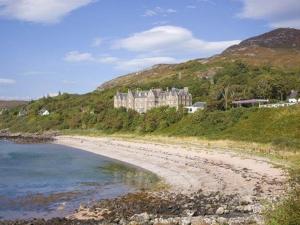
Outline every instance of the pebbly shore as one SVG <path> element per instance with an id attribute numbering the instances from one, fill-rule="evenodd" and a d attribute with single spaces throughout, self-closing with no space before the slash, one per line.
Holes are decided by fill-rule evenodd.
<path id="1" fill-rule="evenodd" d="M 287 176 L 281 168 L 275 166 L 267 159 L 253 156 L 241 155 L 227 149 L 212 148 L 204 145 L 197 146 L 182 144 L 167 144 L 136 140 L 132 141 L 105 137 L 57 136 L 54 143 L 73 147 L 126 162 L 148 170 L 156 174 L 169 186 L 169 190 L 162 190 L 155 192 L 151 191 L 132 193 L 113 199 L 103 200 L 91 205 L 83 205 L 73 214 L 66 218 L 55 218 L 48 220 L 41 219 L 6 221 L 1 221 L 0 225 L 98 225 L 214 225 L 218 224 L 239 225 L 256 225 L 264 224 L 263 213 L 266 203 L 273 204 L 279 201 L 283 197 L 287 187 Z"/>
<path id="2" fill-rule="evenodd" d="M 164 225 L 197 225 L 220 224 L 238 225 L 263 224 L 263 220 L 260 214 L 262 209 L 258 199 L 254 198 L 242 197 L 238 195 L 223 195 L 218 192 L 207 194 L 199 190 L 199 191 L 189 195 L 166 192 L 144 192 L 132 193 L 115 199 L 103 200 L 91 206 L 81 206 L 74 215 L 67 218 L 54 218 L 49 220 L 35 219 L 28 221 L 1 221 L 0 225 L 50 225 L 82 225 L 88 225 L 92 224 L 103 225 Z"/>
<path id="3" fill-rule="evenodd" d="M 0 140 L 7 140 L 12 141 L 16 143 L 23 144 L 27 144 L 46 143 L 50 143 L 54 141 L 54 137 L 56 136 L 56 133 L 52 132 L 46 133 L 39 134 L 41 133 L 16 133 L 10 132 L 7 130 L 0 130 Z"/>

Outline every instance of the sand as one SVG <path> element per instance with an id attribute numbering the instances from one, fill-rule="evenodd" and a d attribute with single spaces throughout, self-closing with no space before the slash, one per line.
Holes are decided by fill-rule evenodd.
<path id="1" fill-rule="evenodd" d="M 264 158 L 246 155 L 242 155 L 229 149 L 208 148 L 206 145 L 192 145 L 174 144 L 154 143 L 150 141 L 135 140 L 125 140 L 120 138 L 106 137 L 61 136 L 57 136 L 55 143 L 84 150 L 131 164 L 153 172 L 163 179 L 170 187 L 170 191 L 185 193 L 189 193 L 197 191 L 201 189 L 206 193 L 218 191 L 224 194 L 238 194 L 242 196 L 259 196 L 263 198 L 270 198 L 279 197 L 284 193 L 287 181 L 286 173 L 280 168 L 273 165 L 269 160 Z"/>

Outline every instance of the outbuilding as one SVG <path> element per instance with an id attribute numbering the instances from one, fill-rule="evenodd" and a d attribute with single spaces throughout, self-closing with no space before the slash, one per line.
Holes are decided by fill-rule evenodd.
<path id="1" fill-rule="evenodd" d="M 188 110 L 188 113 L 194 113 L 199 110 L 204 110 L 206 108 L 207 104 L 206 102 L 197 102 L 195 103 L 191 106 L 184 107 Z"/>

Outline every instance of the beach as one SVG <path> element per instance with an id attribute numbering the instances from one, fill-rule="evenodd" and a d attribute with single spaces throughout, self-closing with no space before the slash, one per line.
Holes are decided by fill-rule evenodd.
<path id="1" fill-rule="evenodd" d="M 254 156 L 242 155 L 229 149 L 225 149 L 212 148 L 205 145 L 168 144 L 143 140 L 124 139 L 113 137 L 96 137 L 74 136 L 57 136 L 54 143 L 81 149 L 87 151 L 125 162 L 142 168 L 150 171 L 158 175 L 169 187 L 169 191 L 177 193 L 192 193 L 201 190 L 205 193 L 218 192 L 228 195 L 233 194 L 237 194 L 241 196 L 253 197 L 261 199 L 275 199 L 283 194 L 285 190 L 287 179 L 285 172 L 265 158 Z"/>

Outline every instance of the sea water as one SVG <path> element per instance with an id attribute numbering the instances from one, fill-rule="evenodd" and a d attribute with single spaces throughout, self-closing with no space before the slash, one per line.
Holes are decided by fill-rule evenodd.
<path id="1" fill-rule="evenodd" d="M 52 144 L 17 144 L 7 141 L 0 141 L 0 219 L 18 219 L 41 218 L 61 217 L 69 215 L 82 204 L 89 205 L 101 199 L 113 198 L 136 190 L 142 188 L 148 188 L 158 180 L 154 175 L 137 168 L 111 159 L 73 148 Z"/>

